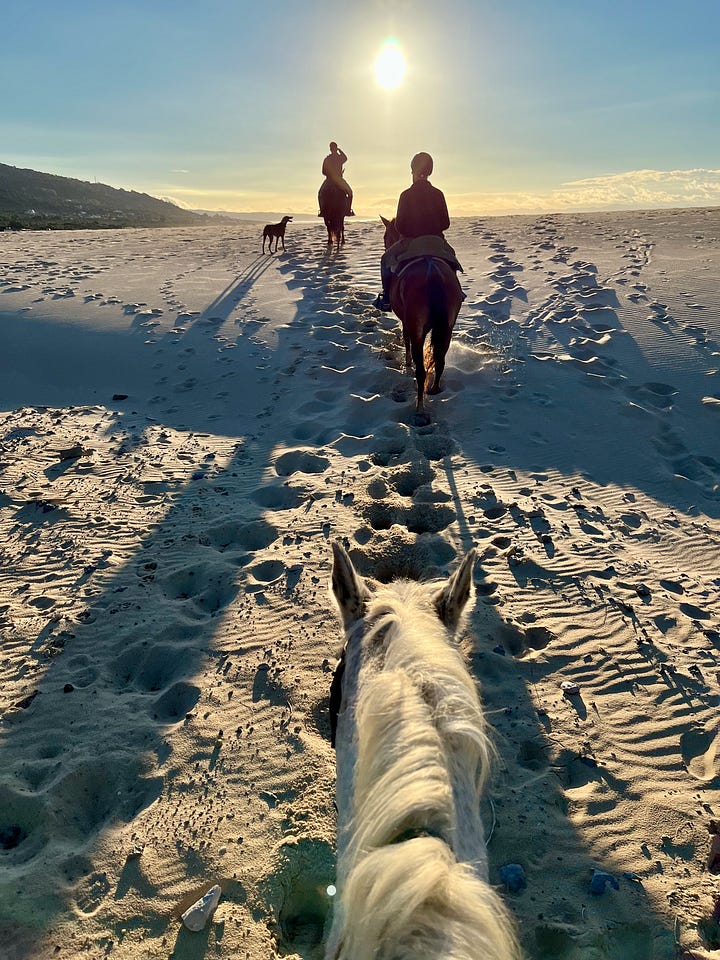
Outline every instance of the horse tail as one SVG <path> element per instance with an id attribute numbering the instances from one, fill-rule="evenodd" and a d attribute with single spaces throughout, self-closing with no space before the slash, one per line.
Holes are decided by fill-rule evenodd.
<path id="1" fill-rule="evenodd" d="M 345 920 L 338 960 L 372 960 L 377 957 L 413 956 L 417 960 L 429 960 L 436 957 L 453 958 L 482 957 L 486 960 L 516 960 L 520 953 L 508 912 L 501 899 L 489 884 L 478 877 L 471 866 L 456 861 L 451 850 L 440 838 L 421 836 L 372 851 L 351 871 L 344 890 Z"/>
<path id="2" fill-rule="evenodd" d="M 449 310 L 444 280 L 434 259 L 428 258 L 427 273 L 430 335 L 426 340 L 424 348 L 424 363 L 427 377 L 426 384 L 430 383 L 430 375 L 435 373 L 435 359 L 438 349 L 446 342 L 449 319 L 448 314 Z"/>

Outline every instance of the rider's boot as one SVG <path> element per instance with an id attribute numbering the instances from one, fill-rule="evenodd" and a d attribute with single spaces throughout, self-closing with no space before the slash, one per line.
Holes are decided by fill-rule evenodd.
<path id="1" fill-rule="evenodd" d="M 389 293 L 389 289 L 392 273 L 384 264 L 381 264 L 381 270 L 382 292 L 376 298 L 373 304 L 376 308 L 384 312 L 388 312 L 392 309 L 390 304 Z"/>

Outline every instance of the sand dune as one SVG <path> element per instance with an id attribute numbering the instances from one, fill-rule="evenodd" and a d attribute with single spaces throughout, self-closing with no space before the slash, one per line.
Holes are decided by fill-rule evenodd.
<path id="1" fill-rule="evenodd" d="M 0 630 L 0 956 L 11 958 L 319 957 L 334 870 L 334 758 L 328 739 L 327 693 L 341 634 L 328 596 L 331 539 L 345 542 L 360 572 L 382 578 L 443 573 L 469 546 L 477 545 L 476 597 L 462 643 L 482 690 L 500 757 L 487 807 L 492 881 L 507 862 L 524 866 L 527 888 L 508 895 L 528 957 L 569 960 L 719 956 L 712 913 L 719 886 L 707 867 L 710 819 L 719 815 L 720 587 L 720 313 L 718 302 L 720 211 L 712 210 L 457 220 L 448 235 L 464 265 L 465 300 L 448 358 L 444 392 L 429 400 L 430 424 L 418 427 L 396 319 L 375 312 L 381 223 L 352 222 L 344 251 L 328 256 L 319 225 L 290 224 L 285 255 L 261 256 L 258 227 L 0 234 Z M 216 882 L 223 888 L 219 908 L 203 933 L 183 929 L 179 915 Z M 594 869 L 617 880 L 597 896 L 589 888 Z"/>

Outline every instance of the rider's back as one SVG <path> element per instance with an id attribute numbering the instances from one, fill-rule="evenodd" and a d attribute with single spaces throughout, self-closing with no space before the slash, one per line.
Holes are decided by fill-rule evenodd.
<path id="1" fill-rule="evenodd" d="M 426 179 L 418 179 L 400 195 L 396 218 L 396 227 L 401 236 L 412 238 L 427 235 L 441 235 L 451 225 L 444 194 Z"/>

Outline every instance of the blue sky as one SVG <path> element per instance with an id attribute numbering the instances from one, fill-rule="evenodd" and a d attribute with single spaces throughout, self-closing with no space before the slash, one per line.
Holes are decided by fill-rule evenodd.
<path id="1" fill-rule="evenodd" d="M 409 183 L 409 159 L 417 150 L 428 150 L 435 158 L 434 182 L 445 190 L 452 214 L 720 203 L 720 4 L 717 0 L 568 2 L 564 0 L 260 0 L 173 0 L 89 3 L 84 0 L 8 0 L 3 13 L 4 46 L 0 66 L 0 161 L 165 196 L 197 209 L 314 211 L 321 163 L 331 138 L 350 156 L 345 175 L 355 189 L 358 214 L 393 213 L 399 191 Z M 382 43 L 390 35 L 398 41 L 407 61 L 406 81 L 395 91 L 385 91 L 376 84 L 371 66 Z"/>

